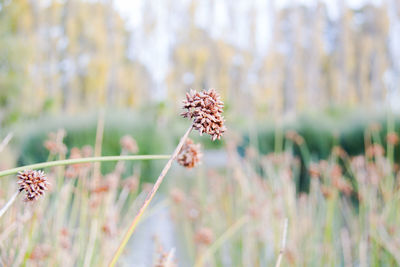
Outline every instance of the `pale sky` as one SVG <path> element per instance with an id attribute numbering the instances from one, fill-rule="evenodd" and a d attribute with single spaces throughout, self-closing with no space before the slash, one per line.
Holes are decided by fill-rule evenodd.
<path id="1" fill-rule="evenodd" d="M 128 27 L 132 32 L 133 40 L 131 50 L 131 56 L 136 58 L 146 66 L 153 78 L 159 99 L 164 99 L 166 93 L 165 80 L 169 70 L 171 48 L 173 48 L 179 36 L 180 29 L 184 28 L 188 14 L 184 11 L 191 0 L 115 0 L 115 5 L 124 18 L 128 20 Z M 253 5 L 258 13 L 255 32 L 255 47 L 251 47 L 261 59 L 268 50 L 268 45 L 271 39 L 270 0 L 235 0 L 235 4 L 230 6 L 235 18 L 233 26 L 229 16 L 227 3 L 233 3 L 228 0 L 200 0 L 194 18 L 197 25 L 207 31 L 214 38 L 222 39 L 234 46 L 245 49 L 251 48 L 248 15 Z M 286 7 L 292 3 L 300 3 L 310 6 L 316 5 L 319 1 L 311 0 L 275 0 L 276 8 Z M 332 20 L 339 16 L 339 1 L 329 0 L 322 0 L 327 6 L 328 13 Z M 381 5 L 385 0 L 344 0 L 345 4 L 352 8 L 358 8 L 367 3 L 377 5 Z M 141 25 L 143 20 L 157 18 L 152 34 L 145 34 Z M 400 38 L 395 37 L 391 41 L 390 46 L 395 57 L 400 56 L 399 46 Z M 400 109 L 400 93 L 396 88 L 388 99 L 388 103 L 396 99 L 394 105 Z M 392 15 L 391 22 L 391 28 L 392 36 L 396 36 L 395 32 L 400 30 L 400 21 Z M 390 84 L 398 83 L 399 78 L 389 72 L 386 76 L 388 89 L 390 93 Z M 174 3 L 173 8 L 175 9 L 172 13 L 168 8 L 168 3 Z M 210 1 L 214 3 L 213 13 L 211 14 L 209 8 Z M 248 76 L 251 77 L 251 69 Z"/>

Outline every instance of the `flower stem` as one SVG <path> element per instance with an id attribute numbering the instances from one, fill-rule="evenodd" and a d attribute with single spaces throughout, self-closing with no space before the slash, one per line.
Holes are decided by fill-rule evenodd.
<path id="1" fill-rule="evenodd" d="M 204 265 L 204 261 L 206 260 L 214 254 L 224 243 L 226 241 L 232 236 L 244 225 L 249 221 L 249 216 L 245 215 L 238 220 L 231 226 L 213 243 L 200 257 L 195 263 L 195 267 L 200 267 Z"/>
<path id="2" fill-rule="evenodd" d="M 174 152 L 169 159 L 168 163 L 164 167 L 152 189 L 148 194 L 144 202 L 140 208 L 138 212 L 134 218 L 131 225 L 126 233 L 123 238 L 108 267 L 114 267 L 117 262 L 124 249 L 140 220 L 143 214 L 148 206 L 155 195 L 173 162 L 179 153 L 185 141 L 193 128 L 192 124 L 181 139 Z"/>
<path id="3" fill-rule="evenodd" d="M 127 156 L 115 156 L 93 157 L 72 159 L 53 161 L 35 164 L 23 166 L 11 169 L 0 171 L 0 177 L 18 173 L 20 171 L 28 169 L 39 169 L 58 166 L 77 164 L 84 163 L 99 162 L 118 161 L 125 160 L 129 161 L 138 160 L 147 160 L 168 159 L 171 155 L 129 155 Z"/>
<path id="4" fill-rule="evenodd" d="M 284 252 L 286 248 L 287 229 L 288 227 L 288 218 L 285 218 L 284 222 L 282 238 L 281 242 L 281 246 L 277 260 L 275 267 L 280 267 Z"/>
<path id="5" fill-rule="evenodd" d="M 13 194 L 13 195 L 0 211 L 0 218 L 2 217 L 4 213 L 5 213 L 15 200 L 19 193 L 19 191 L 18 191 Z"/>

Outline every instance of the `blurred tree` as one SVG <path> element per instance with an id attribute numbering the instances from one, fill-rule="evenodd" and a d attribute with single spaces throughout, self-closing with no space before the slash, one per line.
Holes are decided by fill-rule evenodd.
<path id="1" fill-rule="evenodd" d="M 399 3 L 391 0 L 378 5 L 365 4 L 357 9 L 350 8 L 345 0 L 337 0 L 338 13 L 332 17 L 329 7 L 321 0 L 307 6 L 293 0 L 290 5 L 283 5 L 277 0 L 263 1 L 202 1 L 198 0 L 180 1 L 138 1 L 140 14 L 134 27 L 129 31 L 127 22 L 115 8 L 115 0 L 88 1 L 84 0 L 18 0 L 10 1 L 0 0 L 0 123 L 10 122 L 21 116 L 34 116 L 43 111 L 47 112 L 58 111 L 75 112 L 104 106 L 125 107 L 148 105 L 150 101 L 168 100 L 173 103 L 178 103 L 184 91 L 190 88 L 196 89 L 214 87 L 221 91 L 233 115 L 245 116 L 257 116 L 291 114 L 310 109 L 319 109 L 329 106 L 351 107 L 359 105 L 370 107 L 384 106 L 390 96 L 399 91 L 399 64 L 396 59 L 400 53 L 398 47 Z"/>

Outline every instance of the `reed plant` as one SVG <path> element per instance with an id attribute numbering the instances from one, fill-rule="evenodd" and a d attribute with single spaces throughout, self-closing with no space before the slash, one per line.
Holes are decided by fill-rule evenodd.
<path id="1" fill-rule="evenodd" d="M 198 170 L 196 179 L 182 178 L 173 183 L 170 196 L 173 218 L 183 236 L 184 247 L 188 248 L 191 262 L 195 266 L 390 266 L 400 266 L 400 218 L 398 211 L 400 207 L 400 173 L 399 164 L 393 160 L 393 152 L 399 144 L 398 134 L 390 130 L 387 136 L 388 147 L 383 147 L 381 141 L 375 133 L 376 129 L 371 129 L 365 133 L 365 154 L 350 157 L 342 148 L 335 146 L 326 160 L 315 161 L 311 156 L 307 144 L 298 133 L 288 134 L 278 151 L 264 155 L 260 154 L 255 148 L 249 147 L 244 155 L 238 153 L 237 144 L 228 136 L 226 168 Z M 298 186 L 303 163 L 311 177 L 309 191 L 301 191 Z M 302 157 L 309 159 L 304 163 L 293 152 L 296 146 L 301 146 Z"/>

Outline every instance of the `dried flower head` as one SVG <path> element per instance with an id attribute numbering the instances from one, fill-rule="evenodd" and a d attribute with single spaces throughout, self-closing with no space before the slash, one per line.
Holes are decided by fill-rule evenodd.
<path id="1" fill-rule="evenodd" d="M 154 240 L 156 247 L 156 251 L 157 257 L 155 262 L 153 266 L 156 267 L 176 267 L 177 265 L 176 259 L 175 259 L 174 255 L 175 249 L 172 249 L 168 252 L 165 251 L 163 246 L 162 246 L 158 237 L 156 236 L 155 235 Z"/>
<path id="2" fill-rule="evenodd" d="M 180 114 L 184 117 L 188 118 L 193 119 L 193 127 L 200 132 L 200 136 L 204 133 L 211 135 L 212 140 L 220 139 L 222 135 L 226 130 L 224 123 L 224 119 L 222 115 L 224 104 L 220 99 L 220 95 L 213 89 L 209 89 L 208 91 L 204 90 L 201 92 L 197 92 L 193 90 L 186 94 L 186 98 L 183 102 L 183 108 L 188 110 Z"/>
<path id="3" fill-rule="evenodd" d="M 128 190 L 128 191 L 133 192 L 137 190 L 139 185 L 139 177 L 136 175 L 134 175 L 127 178 L 122 181 L 122 186 Z"/>
<path id="4" fill-rule="evenodd" d="M 399 137 L 396 132 L 391 132 L 389 133 L 388 133 L 386 137 L 387 141 L 390 145 L 397 145 L 399 142 Z"/>
<path id="5" fill-rule="evenodd" d="M 18 177 L 19 192 L 26 191 L 26 196 L 25 201 L 32 201 L 36 200 L 48 190 L 49 183 L 46 176 L 44 172 L 40 170 L 39 171 L 33 170 L 24 170 L 23 172 L 19 172 Z"/>
<path id="6" fill-rule="evenodd" d="M 201 145 L 199 144 L 194 144 L 194 143 L 189 137 L 186 141 L 177 157 L 177 162 L 181 165 L 187 168 L 192 168 L 196 166 L 200 161 L 202 156 L 201 149 Z"/>
<path id="7" fill-rule="evenodd" d="M 371 158 L 374 157 L 382 157 L 384 155 L 385 151 L 383 147 L 379 144 L 373 144 L 367 148 L 366 153 L 367 157 Z"/>
<path id="8" fill-rule="evenodd" d="M 175 203 L 178 204 L 182 202 L 185 198 L 185 195 L 183 191 L 178 188 L 173 188 L 170 192 L 170 196 Z"/>
<path id="9" fill-rule="evenodd" d="M 126 150 L 126 151 L 134 154 L 138 152 L 138 147 L 137 143 L 134 138 L 128 135 L 126 135 L 121 138 L 120 143 L 123 149 Z"/>
<path id="10" fill-rule="evenodd" d="M 63 140 L 66 135 L 66 134 L 65 130 L 61 129 L 56 132 L 49 133 L 48 138 L 44 143 L 45 148 L 52 154 L 54 155 L 59 154 L 64 154 L 67 152 L 67 148 L 63 142 Z"/>
<path id="11" fill-rule="evenodd" d="M 214 238 L 214 234 L 212 230 L 209 228 L 203 227 L 198 230 L 195 235 L 195 241 L 200 244 L 209 245 L 213 242 Z"/>

